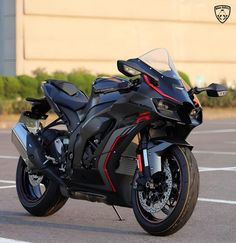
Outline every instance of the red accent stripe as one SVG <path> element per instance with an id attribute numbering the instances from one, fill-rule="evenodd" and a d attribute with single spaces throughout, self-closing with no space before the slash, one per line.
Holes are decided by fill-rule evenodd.
<path id="1" fill-rule="evenodd" d="M 150 115 L 150 112 L 143 112 L 138 115 L 140 116 Z"/>
<path id="2" fill-rule="evenodd" d="M 147 75 L 144 74 L 144 79 L 147 84 L 161 95 L 165 97 L 173 100 L 179 103 L 180 102 L 176 99 L 166 94 L 157 87 L 152 84 L 149 79 Z"/>
<path id="3" fill-rule="evenodd" d="M 138 168 L 141 173 L 143 170 L 142 159 L 141 154 L 137 154 Z"/>
<path id="4" fill-rule="evenodd" d="M 107 165 L 109 161 L 111 155 L 115 147 L 119 141 L 120 139 L 125 137 L 125 135 L 121 136 L 118 136 L 113 143 L 109 152 L 108 153 L 108 154 L 105 160 L 104 166 L 103 168 L 106 175 L 107 179 L 108 180 L 113 192 L 116 192 L 116 188 L 114 186 L 110 177 L 107 169 Z"/>
<path id="5" fill-rule="evenodd" d="M 142 112 L 144 113 L 140 113 L 135 122 L 135 124 L 139 123 L 146 120 L 150 120 L 151 119 L 150 114 L 150 112 Z"/>

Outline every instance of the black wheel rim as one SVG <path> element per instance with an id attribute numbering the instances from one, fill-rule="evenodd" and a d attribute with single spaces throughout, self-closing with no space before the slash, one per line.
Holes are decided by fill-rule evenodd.
<path id="1" fill-rule="evenodd" d="M 173 186 L 168 200 L 164 206 L 161 210 L 154 214 L 147 211 L 141 204 L 139 195 L 140 191 L 136 190 L 135 195 L 138 208 L 139 211 L 144 219 L 151 223 L 159 223 L 165 220 L 170 217 L 176 207 L 178 203 L 181 192 L 182 182 L 182 176 L 180 167 L 179 163 L 177 159 L 174 155 L 170 154 L 164 158 L 168 161 L 172 176 L 172 180 Z"/>
<path id="2" fill-rule="evenodd" d="M 47 178 L 43 177 L 42 181 L 36 185 L 35 183 L 33 186 L 30 180 L 30 176 L 34 176 L 35 178 L 40 177 L 42 176 L 40 175 L 34 175 L 29 173 L 27 166 L 23 162 L 22 171 L 22 184 L 21 182 L 23 194 L 25 198 L 27 201 L 32 203 L 37 202 L 42 199 L 42 198 L 47 190 L 48 189 L 49 181 Z"/>

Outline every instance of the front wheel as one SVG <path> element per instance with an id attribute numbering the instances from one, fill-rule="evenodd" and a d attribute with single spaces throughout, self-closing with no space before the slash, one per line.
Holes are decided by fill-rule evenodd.
<path id="1" fill-rule="evenodd" d="M 18 197 L 23 207 L 31 214 L 35 216 L 47 216 L 53 214 L 59 210 L 66 202 L 68 198 L 62 196 L 59 186 L 54 182 L 42 175 L 29 173 L 28 169 L 23 159 L 20 156 L 18 163 L 16 174 L 16 186 Z"/>
<path id="2" fill-rule="evenodd" d="M 155 174 L 148 181 L 145 186 L 139 187 L 136 181 L 139 176 L 139 172 L 136 172 L 132 189 L 132 200 L 133 210 L 137 220 L 144 230 L 153 235 L 162 236 L 166 236 L 174 233 L 184 226 L 190 217 L 195 207 L 197 201 L 199 189 L 199 174 L 196 160 L 190 150 L 186 147 L 174 146 L 163 155 L 162 156 L 162 171 Z"/>

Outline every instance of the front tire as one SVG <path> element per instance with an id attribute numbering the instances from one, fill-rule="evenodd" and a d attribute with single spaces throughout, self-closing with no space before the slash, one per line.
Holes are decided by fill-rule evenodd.
<path id="1" fill-rule="evenodd" d="M 174 233 L 184 226 L 192 214 L 197 201 L 199 189 L 199 175 L 197 163 L 191 151 L 186 147 L 174 146 L 162 156 L 162 167 L 163 165 L 163 160 L 167 161 L 165 168 L 166 174 L 163 172 L 158 172 L 153 181 L 154 181 L 154 185 L 159 185 L 153 190 L 146 190 L 140 191 L 137 186 L 136 180 L 138 177 L 138 172 L 136 172 L 132 189 L 132 199 L 133 209 L 136 219 L 144 230 L 153 235 L 162 236 L 166 236 Z M 171 174 L 168 177 L 168 170 Z M 162 176 L 164 180 L 159 180 Z M 172 182 L 169 181 L 171 177 Z M 165 185 L 160 186 L 161 183 Z M 154 203 L 154 197 L 156 201 Z"/>
<path id="2" fill-rule="evenodd" d="M 18 163 L 16 174 L 16 186 L 18 197 L 23 207 L 31 214 L 35 216 L 48 216 L 53 214 L 63 207 L 66 202 L 68 198 L 64 197 L 61 193 L 58 184 L 50 180 L 44 176 L 38 175 L 33 175 L 29 174 L 28 169 L 23 159 L 20 156 Z"/>

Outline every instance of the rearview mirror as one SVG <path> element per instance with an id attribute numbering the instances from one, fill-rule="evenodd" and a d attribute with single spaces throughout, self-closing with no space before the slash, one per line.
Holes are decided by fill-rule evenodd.
<path id="1" fill-rule="evenodd" d="M 227 91 L 227 89 L 224 85 L 213 83 L 209 85 L 206 89 L 207 95 L 211 97 L 220 97 L 226 95 Z"/>

